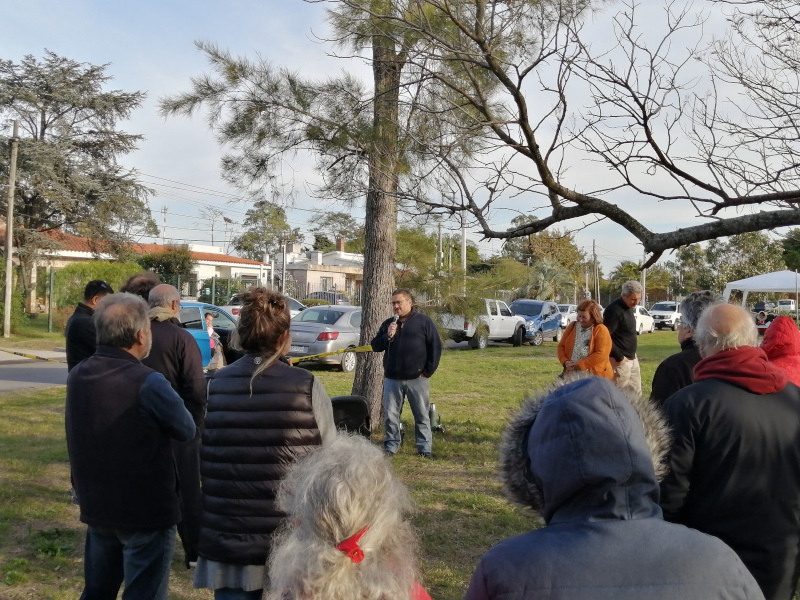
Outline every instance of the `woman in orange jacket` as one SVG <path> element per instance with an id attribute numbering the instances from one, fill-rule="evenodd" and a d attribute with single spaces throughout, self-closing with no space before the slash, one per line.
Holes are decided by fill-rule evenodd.
<path id="1" fill-rule="evenodd" d="M 585 299 L 577 306 L 577 321 L 568 325 L 560 342 L 557 351 L 559 360 L 564 367 L 564 374 L 573 371 L 588 371 L 593 374 L 613 380 L 613 371 L 609 359 L 612 343 L 608 330 L 603 324 L 603 320 L 599 305 L 591 299 Z"/>

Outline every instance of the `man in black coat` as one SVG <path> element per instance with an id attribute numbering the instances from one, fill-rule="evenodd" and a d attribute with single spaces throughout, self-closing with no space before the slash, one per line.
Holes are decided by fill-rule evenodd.
<path id="1" fill-rule="evenodd" d="M 614 382 L 621 389 L 629 389 L 636 394 L 641 394 L 641 374 L 637 354 L 637 334 L 635 317 L 632 311 L 641 301 L 643 289 L 638 281 L 632 280 L 624 283 L 621 290 L 621 296 L 606 307 L 603 316 L 603 323 L 608 330 L 612 340 L 612 349 L 610 355 L 610 360 L 614 373 Z"/>
<path id="2" fill-rule="evenodd" d="M 692 293 L 681 302 L 679 310 L 681 316 L 678 331 L 678 342 L 682 350 L 660 362 L 653 379 L 652 388 L 650 399 L 660 407 L 669 396 L 681 389 L 694 383 L 693 372 L 695 366 L 701 359 L 699 349 L 693 337 L 699 319 L 705 309 L 712 305 L 724 302 L 723 296 L 707 290 Z"/>
<path id="3" fill-rule="evenodd" d="M 95 326 L 93 320 L 94 310 L 99 300 L 109 294 L 113 294 L 113 290 L 109 284 L 101 280 L 92 280 L 86 286 L 84 292 L 84 300 L 78 303 L 73 314 L 67 322 L 65 334 L 66 340 L 66 352 L 68 371 L 72 370 L 78 363 L 94 354 L 97 345 Z"/>
<path id="4" fill-rule="evenodd" d="M 720 538 L 737 553 L 756 580 L 767 600 L 791 600 L 800 574 L 800 432 L 800 388 L 789 382 L 785 374 L 771 363 L 757 344 L 757 330 L 751 314 L 739 307 L 727 303 L 708 307 L 700 317 L 694 336 L 703 358 L 694 369 L 694 383 L 670 396 L 663 406 L 674 437 L 667 462 L 669 472 L 662 482 L 660 503 L 666 519 Z"/>
<path id="5" fill-rule="evenodd" d="M 173 441 L 172 446 L 179 478 L 182 519 L 177 528 L 185 553 L 185 563 L 187 567 L 196 561 L 202 511 L 202 497 L 200 487 L 199 456 L 200 433 L 207 404 L 205 376 L 203 370 L 201 353 L 194 337 L 182 327 L 178 318 L 180 309 L 180 294 L 173 285 L 161 284 L 156 286 L 149 292 L 150 317 L 153 341 L 151 353 L 141 362 L 162 374 L 182 399 L 186 408 L 193 416 L 197 429 L 194 439 L 184 442 Z"/>
<path id="6" fill-rule="evenodd" d="M 152 340 L 146 302 L 129 294 L 113 294 L 101 299 L 96 308 L 95 320 L 98 343 L 96 352 L 73 369 L 68 376 L 65 417 L 66 439 L 75 487 L 78 493 L 81 521 L 88 525 L 84 557 L 85 587 L 82 598 L 116 598 L 121 584 L 126 584 L 123 597 L 166 600 L 177 523 L 181 517 L 170 439 L 189 440 L 195 435 L 195 424 L 180 398 L 162 375 L 140 363 L 149 351 Z"/>
<path id="7" fill-rule="evenodd" d="M 426 315 L 414 309 L 413 298 L 407 289 L 398 289 L 393 292 L 391 299 L 392 309 L 395 315 L 383 323 L 371 344 L 374 352 L 385 352 L 383 360 L 385 374 L 383 394 L 383 404 L 385 420 L 385 434 L 384 449 L 388 456 L 393 456 L 398 450 L 401 442 L 400 429 L 400 416 L 405 398 L 411 408 L 415 422 L 415 438 L 417 453 L 424 458 L 432 458 L 432 446 L 433 440 L 429 417 L 430 397 L 430 378 L 437 369 L 441 354 L 441 340 L 433 321 Z"/>

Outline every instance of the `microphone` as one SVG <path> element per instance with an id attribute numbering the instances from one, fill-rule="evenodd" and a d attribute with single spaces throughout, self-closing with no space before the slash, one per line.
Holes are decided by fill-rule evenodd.
<path id="1" fill-rule="evenodd" d="M 393 323 L 396 325 L 399 319 L 399 315 L 397 314 L 396 313 L 393 317 Z"/>

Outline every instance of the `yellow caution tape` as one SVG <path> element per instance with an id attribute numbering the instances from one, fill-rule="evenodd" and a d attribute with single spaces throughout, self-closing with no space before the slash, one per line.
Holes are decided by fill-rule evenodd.
<path id="1" fill-rule="evenodd" d="M 371 345 L 362 346 L 353 348 L 348 348 L 336 351 L 300 357 L 290 357 L 290 361 L 293 365 L 302 361 L 314 360 L 318 358 L 328 356 L 346 353 L 350 352 L 357 353 L 372 352 L 373 350 Z"/>
<path id="2" fill-rule="evenodd" d="M 64 362 L 63 360 L 46 358 L 34 355 L 2 349 L 4 350 L 0 350 L 0 351 L 19 356 L 31 359 L 46 361 L 51 362 Z"/>

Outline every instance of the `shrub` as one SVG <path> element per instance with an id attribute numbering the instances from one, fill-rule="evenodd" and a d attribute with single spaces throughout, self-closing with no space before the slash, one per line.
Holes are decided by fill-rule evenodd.
<path id="1" fill-rule="evenodd" d="M 317 306 L 330 305 L 329 301 L 321 299 L 306 299 L 301 301 L 305 305 L 308 307 Z"/>
<path id="2" fill-rule="evenodd" d="M 89 281 L 99 279 L 106 281 L 117 292 L 127 278 L 141 271 L 141 266 L 134 262 L 127 262 L 123 263 L 96 260 L 74 263 L 56 272 L 55 277 L 53 306 L 61 308 L 72 306 L 83 300 L 84 288 Z"/>

